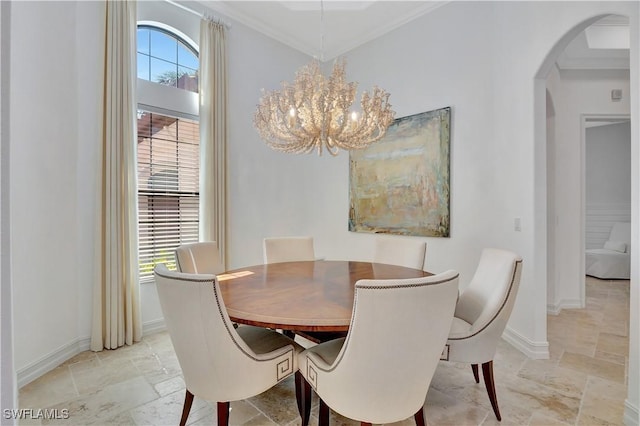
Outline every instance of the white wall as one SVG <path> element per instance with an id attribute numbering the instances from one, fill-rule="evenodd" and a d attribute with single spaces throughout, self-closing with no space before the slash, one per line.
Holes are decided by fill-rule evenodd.
<path id="1" fill-rule="evenodd" d="M 619 123 L 590 127 L 586 129 L 586 168 L 586 198 L 587 204 L 608 204 L 612 205 L 623 204 L 630 204 L 630 188 L 631 184 L 630 177 L 630 122 Z"/>
<path id="2" fill-rule="evenodd" d="M 546 86 L 546 163 L 547 195 L 546 199 L 547 203 L 547 236 L 547 300 L 548 309 L 552 306 L 555 300 L 555 286 L 556 250 L 554 226 L 556 214 L 555 199 L 555 188 L 554 181 L 556 161 L 554 148 L 556 143 L 555 139 L 556 129 L 556 118 L 554 94 L 557 93 L 557 88 L 560 83 L 560 77 L 558 68 L 554 66 L 547 77 Z"/>
<path id="3" fill-rule="evenodd" d="M 624 420 L 627 425 L 640 425 L 640 295 L 638 283 L 640 279 L 639 263 L 636 249 L 633 253 L 631 261 L 630 309 L 629 334 L 629 356 L 627 373 L 628 381 L 628 391 L 625 403 L 625 415 Z M 640 194 L 640 129 L 638 121 L 640 114 L 640 98 L 636 95 L 631 97 L 631 178 L 632 230 L 631 247 L 640 247 Z M 640 13 L 636 10 L 630 17 L 631 40 L 630 63 L 631 68 L 630 79 L 630 94 L 640 94 Z"/>
<path id="4" fill-rule="evenodd" d="M 77 119 L 71 120 L 77 131 L 77 161 L 75 167 L 76 190 L 74 202 L 76 214 L 75 269 L 75 283 L 77 319 L 76 330 L 78 343 L 83 350 L 88 349 L 91 330 L 93 283 L 101 279 L 100 238 L 101 196 L 102 176 L 95 172 L 101 169 L 102 129 L 101 122 L 103 109 L 100 100 L 103 94 L 104 44 L 105 8 L 101 2 L 77 2 L 75 24 L 76 74 L 77 90 L 75 95 L 77 104 Z"/>
<path id="5" fill-rule="evenodd" d="M 3 47 L 0 53 L 0 407 L 3 413 L 5 409 L 16 408 L 18 395 L 14 360 L 13 307 L 11 280 L 10 245 L 10 237 L 9 194 L 10 190 L 9 179 L 10 156 L 9 143 L 9 117 L 9 51 L 11 2 L 2 2 L 0 6 L 0 43 Z M 3 419 L 2 424 L 16 424 L 16 419 Z"/>
<path id="6" fill-rule="evenodd" d="M 326 176 L 317 173 L 314 167 L 320 160 L 313 156 L 294 156 L 270 150 L 260 138 L 252 123 L 253 117 L 262 88 L 269 90 L 279 88 L 283 80 L 292 81 L 296 70 L 311 59 L 300 53 L 292 51 L 279 43 L 265 38 L 237 24 L 229 31 L 229 60 L 229 107 L 228 186 L 229 209 L 227 213 L 229 236 L 228 258 L 230 268 L 263 263 L 262 243 L 263 237 L 294 235 L 313 235 L 313 224 L 316 219 L 314 205 L 318 185 L 323 186 Z"/>
<path id="7" fill-rule="evenodd" d="M 601 248 L 608 239 L 612 225 L 616 222 L 630 222 L 631 214 L 631 169 L 630 122 L 594 126 L 585 129 L 585 203 L 586 207 L 585 234 L 585 249 Z"/>
<path id="8" fill-rule="evenodd" d="M 77 342 L 78 336 L 78 257 L 81 251 L 77 245 L 78 233 L 78 204 L 76 196 L 78 188 L 77 163 L 79 144 L 77 128 L 78 100 L 76 42 L 75 3 L 21 2 L 12 4 L 11 51 L 11 89 L 10 93 L 11 125 L 11 192 L 10 196 L 12 277 L 14 298 L 15 358 L 18 371 L 28 368 L 36 361 Z"/>

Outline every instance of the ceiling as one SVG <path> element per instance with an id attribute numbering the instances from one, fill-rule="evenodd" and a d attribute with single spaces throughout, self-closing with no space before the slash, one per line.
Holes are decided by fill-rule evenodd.
<path id="1" fill-rule="evenodd" d="M 260 32 L 308 55 L 326 61 L 331 60 L 349 51 L 439 7 L 448 1 L 361 1 L 325 0 L 321 4 L 320 0 L 282 1 L 200 0 L 198 2 Z"/>
<path id="2" fill-rule="evenodd" d="M 449 2 L 432 0 L 416 1 L 382 1 L 310 0 L 292 1 L 198 0 L 199 3 L 308 55 L 328 61 L 440 7 Z M 577 36 L 560 56 L 557 63 L 560 70 L 582 70 L 587 69 L 608 70 L 629 69 L 629 18 L 612 15 L 597 22 Z"/>

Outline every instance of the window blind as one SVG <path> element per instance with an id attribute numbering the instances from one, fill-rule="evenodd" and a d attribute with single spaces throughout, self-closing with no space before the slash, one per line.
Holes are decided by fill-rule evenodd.
<path id="1" fill-rule="evenodd" d="M 199 177 L 199 125 L 197 121 L 147 111 L 138 110 L 138 185 L 140 282 L 153 282 L 153 267 L 159 263 L 165 263 L 169 269 L 176 269 L 174 250 L 180 245 L 198 241 Z"/>

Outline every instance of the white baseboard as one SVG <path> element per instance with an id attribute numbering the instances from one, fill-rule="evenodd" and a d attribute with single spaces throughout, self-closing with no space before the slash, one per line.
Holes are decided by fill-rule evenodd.
<path id="1" fill-rule="evenodd" d="M 19 388 L 40 377 L 81 352 L 89 350 L 90 346 L 90 337 L 78 338 L 71 342 L 64 345 L 44 356 L 27 366 L 17 371 L 17 383 Z"/>
<path id="2" fill-rule="evenodd" d="M 558 307 L 558 305 L 551 304 L 547 304 L 547 314 L 550 315 L 557 315 L 560 313 L 561 309 L 561 308 Z"/>
<path id="3" fill-rule="evenodd" d="M 166 330 L 166 326 L 163 318 L 155 320 L 154 320 L 143 323 L 143 336 Z"/>
<path id="4" fill-rule="evenodd" d="M 584 307 L 579 299 L 561 299 L 555 304 L 547 304 L 547 313 L 553 315 L 558 315 L 562 309 L 580 309 Z"/>
<path id="5" fill-rule="evenodd" d="M 17 386 L 20 388 L 47 373 L 78 354 L 85 351 L 90 350 L 91 337 L 79 338 L 69 343 L 62 346 L 27 366 L 17 371 Z M 143 336 L 166 330 L 164 319 L 160 319 L 147 322 L 143 324 Z"/>
<path id="6" fill-rule="evenodd" d="M 532 359 L 549 359 L 549 345 L 547 341 L 539 342 L 534 342 L 510 328 L 508 326 L 501 337 L 527 356 Z"/>
<path id="7" fill-rule="evenodd" d="M 633 404 L 627 399 L 626 401 L 625 399 L 624 423 L 627 426 L 638 426 L 640 423 L 640 418 L 639 411 L 638 407 Z"/>

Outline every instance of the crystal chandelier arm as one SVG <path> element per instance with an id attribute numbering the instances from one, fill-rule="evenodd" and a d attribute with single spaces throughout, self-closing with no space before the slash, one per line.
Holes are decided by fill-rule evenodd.
<path id="1" fill-rule="evenodd" d="M 261 115 L 258 119 L 262 121 L 262 125 L 256 124 L 259 129 L 261 129 L 260 133 L 273 142 L 278 139 L 291 143 L 301 138 L 307 136 L 303 128 L 296 124 L 296 117 L 291 117 L 291 108 L 295 108 L 293 92 L 289 86 L 283 87 L 282 95 L 278 92 L 272 92 L 265 98 L 263 98 L 260 111 L 269 111 Z"/>
<path id="2" fill-rule="evenodd" d="M 363 93 L 361 104 L 362 111 L 362 115 L 357 123 L 352 121 L 350 126 L 340 136 L 340 144 L 343 149 L 357 149 L 362 148 L 380 139 L 384 136 L 386 129 L 393 121 L 393 112 L 388 101 L 389 94 L 380 89 L 374 87 L 374 96 L 370 97 L 367 92 Z"/>

